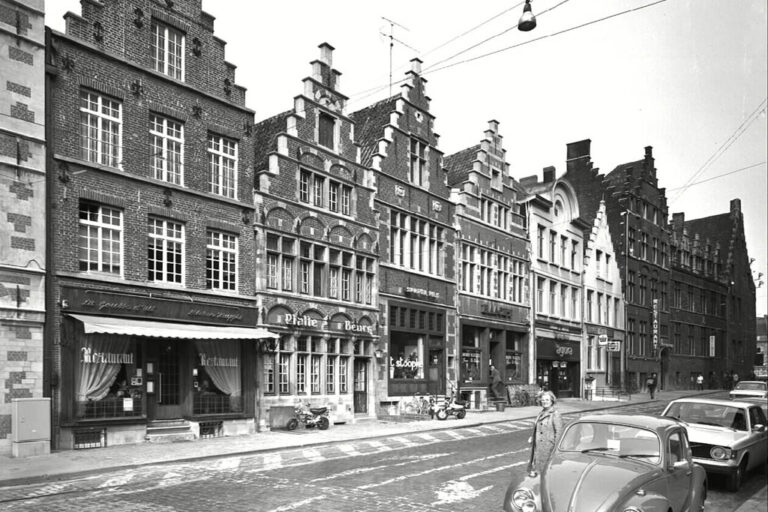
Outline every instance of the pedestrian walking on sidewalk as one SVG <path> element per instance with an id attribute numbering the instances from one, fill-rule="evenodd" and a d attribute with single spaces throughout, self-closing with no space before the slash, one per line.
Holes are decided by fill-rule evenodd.
<path id="1" fill-rule="evenodd" d="M 702 391 L 704 389 L 703 386 L 704 381 L 703 374 L 700 373 L 697 377 L 697 387 L 699 391 Z"/>
<path id="2" fill-rule="evenodd" d="M 556 398 L 551 391 L 544 391 L 540 397 L 542 408 L 536 419 L 532 437 L 528 439 L 531 444 L 531 452 L 527 469 L 528 473 L 541 473 L 553 451 L 557 440 L 563 429 L 563 421 L 559 412 L 555 407 Z"/>
<path id="3" fill-rule="evenodd" d="M 650 399 L 655 399 L 655 394 L 657 386 L 657 374 L 654 372 L 647 380 L 647 382 L 646 382 L 650 396 Z"/>

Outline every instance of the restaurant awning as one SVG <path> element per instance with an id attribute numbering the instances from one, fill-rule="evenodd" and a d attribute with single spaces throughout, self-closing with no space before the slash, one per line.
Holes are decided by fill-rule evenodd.
<path id="1" fill-rule="evenodd" d="M 110 317 L 70 314 L 69 316 L 83 323 L 85 334 L 103 333 L 121 335 L 127 335 L 166 338 L 199 339 L 236 339 L 240 340 L 273 339 L 279 338 L 279 335 L 262 328 L 255 328 L 227 326 L 220 326 L 189 324 Z"/>

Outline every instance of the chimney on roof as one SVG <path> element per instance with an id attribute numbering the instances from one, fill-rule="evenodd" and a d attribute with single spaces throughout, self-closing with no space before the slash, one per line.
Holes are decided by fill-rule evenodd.
<path id="1" fill-rule="evenodd" d="M 553 166 L 548 166 L 543 169 L 543 182 L 545 183 L 552 182 L 555 180 L 556 168 Z"/>
<path id="2" fill-rule="evenodd" d="M 685 212 L 680 212 L 678 213 L 673 213 L 672 224 L 672 230 L 675 232 L 680 232 L 683 230 L 685 219 Z"/>
<path id="3" fill-rule="evenodd" d="M 741 212 L 741 200 L 737 198 L 730 201 L 730 210 L 732 213 L 737 212 Z"/>
<path id="4" fill-rule="evenodd" d="M 590 161 L 591 139 L 585 139 L 580 141 L 569 143 L 567 145 L 566 172 L 576 171 L 580 169 L 585 169 Z"/>

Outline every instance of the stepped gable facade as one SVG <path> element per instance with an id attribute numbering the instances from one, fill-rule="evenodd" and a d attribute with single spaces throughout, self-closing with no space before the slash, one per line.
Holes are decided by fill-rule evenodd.
<path id="1" fill-rule="evenodd" d="M 353 113 L 357 132 L 356 139 L 361 146 L 362 163 L 374 171 L 377 191 L 374 204 L 379 216 L 380 236 L 379 308 L 382 321 L 382 350 L 387 363 L 379 377 L 385 384 L 377 392 L 377 402 L 384 413 L 402 405 L 405 398 L 417 393 L 446 394 L 446 382 L 456 382 L 458 375 L 458 355 L 456 351 L 457 320 L 454 302 L 455 292 L 454 206 L 451 200 L 442 153 L 438 148 L 438 135 L 434 130 L 434 116 L 430 112 L 430 100 L 425 91 L 426 80 L 421 76 L 421 60 L 414 59 L 399 94 Z"/>
<path id="2" fill-rule="evenodd" d="M 527 237 L 523 200 L 527 194 L 511 176 L 498 121 L 491 120 L 479 144 L 445 157 L 444 161 L 453 200 L 456 205 L 456 243 L 457 265 L 459 382 L 462 391 L 468 394 L 471 402 L 487 403 L 487 398 L 507 401 L 507 395 L 514 396 L 515 389 L 529 383 L 529 341 L 530 319 L 528 279 L 530 246 Z M 491 364 L 498 370 L 502 383 L 491 380 Z"/>
<path id="3" fill-rule="evenodd" d="M 361 149 L 355 139 L 355 121 L 345 113 L 347 99 L 340 91 L 340 72 L 333 68 L 333 46 L 320 44 L 320 58 L 311 63 L 311 75 L 304 79 L 302 92 L 294 98 L 294 108 L 255 125 L 255 186 L 256 290 L 261 322 L 280 337 L 271 350 L 260 355 L 260 399 L 263 418 L 269 410 L 271 426 L 283 427 L 280 411 L 287 408 L 289 415 L 296 400 L 307 401 L 317 406 L 330 405 L 332 422 L 344 422 L 375 414 L 375 388 L 383 359 L 379 344 L 381 329 L 378 301 L 379 245 L 378 214 L 374 207 L 376 181 L 373 171 L 361 164 Z"/>
<path id="4" fill-rule="evenodd" d="M 255 430 L 255 363 L 259 346 L 273 334 L 257 327 L 254 273 L 253 112 L 245 107 L 245 89 L 235 83 L 235 66 L 225 60 L 225 42 L 214 34 L 214 17 L 201 10 L 201 0 L 101 2 L 85 0 L 80 14 L 66 13 L 66 33 L 47 31 L 47 93 L 51 107 L 47 121 L 50 243 L 56 261 L 49 268 L 48 349 L 51 355 L 54 445 L 59 448 L 95 447 L 163 438 L 164 432 L 182 439 L 246 433 Z"/>

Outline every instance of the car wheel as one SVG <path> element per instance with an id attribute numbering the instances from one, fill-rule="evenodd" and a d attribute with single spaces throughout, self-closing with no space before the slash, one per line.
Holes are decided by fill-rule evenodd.
<path id="1" fill-rule="evenodd" d="M 738 467 L 733 471 L 729 477 L 728 484 L 728 490 L 732 492 L 737 492 L 741 486 L 746 469 L 746 460 L 742 460 Z"/>

